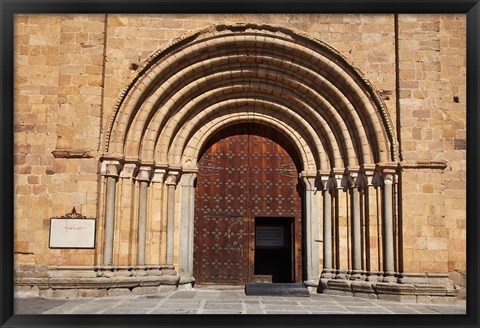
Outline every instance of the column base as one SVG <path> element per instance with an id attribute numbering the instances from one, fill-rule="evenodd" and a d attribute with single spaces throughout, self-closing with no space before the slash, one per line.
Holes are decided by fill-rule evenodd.
<path id="1" fill-rule="evenodd" d="M 365 280 L 365 273 L 360 270 L 353 270 L 350 275 L 349 279 L 352 280 L 357 281 L 361 281 Z"/>
<path id="2" fill-rule="evenodd" d="M 310 280 L 303 281 L 303 283 L 306 287 L 308 290 L 310 294 L 314 294 L 319 292 L 317 291 L 321 288 L 318 280 L 308 279 Z"/>
<path id="3" fill-rule="evenodd" d="M 324 278 L 329 279 L 334 277 L 335 275 L 335 270 L 333 269 L 323 269 L 322 273 L 321 274 L 321 278 Z"/>
<path id="4" fill-rule="evenodd" d="M 179 287 L 180 278 L 173 266 L 163 265 L 147 265 L 143 266 L 54 266 L 44 267 L 40 271 L 36 266 L 16 268 L 16 276 L 14 285 L 17 292 L 16 297 L 36 297 L 69 298 L 144 295 L 174 291 Z M 25 290 L 29 292 L 27 296 Z M 32 295 L 34 291 L 37 295 Z"/>
<path id="5" fill-rule="evenodd" d="M 387 283 L 395 283 L 397 282 L 397 278 L 396 278 L 394 273 L 392 272 L 386 272 L 382 280 L 382 282 Z"/>
<path id="6" fill-rule="evenodd" d="M 402 302 L 435 303 L 455 304 L 457 299 L 458 289 L 449 278 L 448 274 L 409 274 L 403 273 L 399 275 L 390 273 L 386 274 L 382 272 L 366 272 L 364 276 L 359 272 L 354 271 L 349 274 L 343 271 L 337 271 L 333 277 L 327 279 L 328 272 L 322 273 L 322 277 L 317 292 L 333 295 L 348 295 L 362 298 L 377 299 Z M 366 279 L 351 279 L 359 276 Z M 346 278 L 341 278 L 343 274 Z"/>
<path id="7" fill-rule="evenodd" d="M 347 277 L 347 270 L 336 270 L 334 279 L 346 279 Z"/>
<path id="8" fill-rule="evenodd" d="M 377 271 L 366 271 L 365 278 L 366 281 L 373 282 L 377 282 L 382 281 L 383 277 L 383 272 Z"/>

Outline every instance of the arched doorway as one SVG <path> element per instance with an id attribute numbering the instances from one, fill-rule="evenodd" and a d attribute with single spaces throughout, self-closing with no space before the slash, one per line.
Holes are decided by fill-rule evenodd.
<path id="1" fill-rule="evenodd" d="M 303 191 L 303 246 L 301 259 L 304 283 L 313 288 L 317 287 L 321 276 L 327 279 L 333 278 L 331 284 L 343 289 L 347 277 L 359 278 L 385 275 L 385 281 L 395 280 L 394 216 L 397 210 L 393 198 L 396 193 L 398 158 L 396 138 L 389 114 L 379 94 L 370 82 L 338 52 L 321 41 L 290 30 L 273 26 L 249 24 L 215 25 L 184 37 L 153 54 L 138 71 L 119 99 L 106 128 L 100 173 L 103 177 L 104 213 L 103 264 L 113 264 L 117 215 L 122 220 L 132 220 L 132 213 L 138 213 L 137 265 L 149 262 L 144 252 L 149 241 L 156 242 L 158 251 L 150 252 L 150 261 L 175 266 L 181 278 L 179 283 L 186 285 L 197 281 L 193 271 L 194 261 L 195 181 L 199 171 L 198 162 L 207 143 L 221 131 L 243 123 L 270 127 L 288 137 L 300 162 Z M 363 257 L 365 247 L 363 241 L 371 238 L 362 231 L 362 218 L 381 211 L 382 216 L 375 217 L 387 233 L 382 234 L 383 250 L 377 249 L 384 271 L 371 272 L 371 263 Z M 153 234 L 146 234 L 148 218 L 163 222 Z M 122 199 L 122 211 L 116 205 L 116 199 Z M 132 181 L 139 185 L 138 198 Z M 249 253 L 249 266 L 254 261 Z"/>
<path id="2" fill-rule="evenodd" d="M 242 284 L 255 281 L 286 282 L 302 282 L 302 217 L 301 182 L 299 178 L 300 162 L 292 144 L 278 132 L 266 126 L 249 124 L 240 124 L 220 131 L 205 144 L 199 158 L 195 197 L 194 248 L 194 274 L 197 284 Z"/>

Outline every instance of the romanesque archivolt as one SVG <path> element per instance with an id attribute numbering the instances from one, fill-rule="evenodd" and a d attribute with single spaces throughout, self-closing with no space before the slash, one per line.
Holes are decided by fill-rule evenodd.
<path id="1" fill-rule="evenodd" d="M 304 171 L 311 172 L 393 161 L 397 159 L 396 141 L 390 119 L 381 99 L 370 83 L 337 52 L 325 43 L 287 29 L 263 25 L 240 24 L 236 25 L 219 25 L 193 33 L 169 45 L 152 55 L 121 95 L 107 130 L 104 152 L 105 157 L 150 163 L 160 166 L 188 169 L 194 169 L 203 143 L 221 128 L 238 123 L 253 122 L 272 126 L 290 139 L 301 156 Z"/>

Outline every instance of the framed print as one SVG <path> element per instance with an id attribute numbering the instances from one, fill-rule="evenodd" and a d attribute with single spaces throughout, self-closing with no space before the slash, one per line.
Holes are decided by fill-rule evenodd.
<path id="1" fill-rule="evenodd" d="M 479 1 L 293 1 L 127 1 L 116 3 L 95 0 L 78 3 L 2 1 L 2 160 L 1 164 L 2 220 L 1 326 L 176 326 L 219 325 L 248 326 L 366 326 L 386 324 L 468 326 L 478 325 L 478 221 L 478 150 Z"/>

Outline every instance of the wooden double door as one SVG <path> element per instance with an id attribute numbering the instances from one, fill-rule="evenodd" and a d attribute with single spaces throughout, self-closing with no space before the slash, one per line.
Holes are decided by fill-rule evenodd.
<path id="1" fill-rule="evenodd" d="M 283 136 L 274 130 L 265 126 L 243 124 L 231 127 L 220 132 L 205 145 L 198 165 L 199 169 L 195 194 L 194 248 L 194 275 L 197 284 L 228 284 L 237 285 L 255 281 L 260 276 L 273 276 L 273 282 L 298 282 L 302 280 L 302 188 L 298 175 L 299 164 L 292 146 Z"/>

